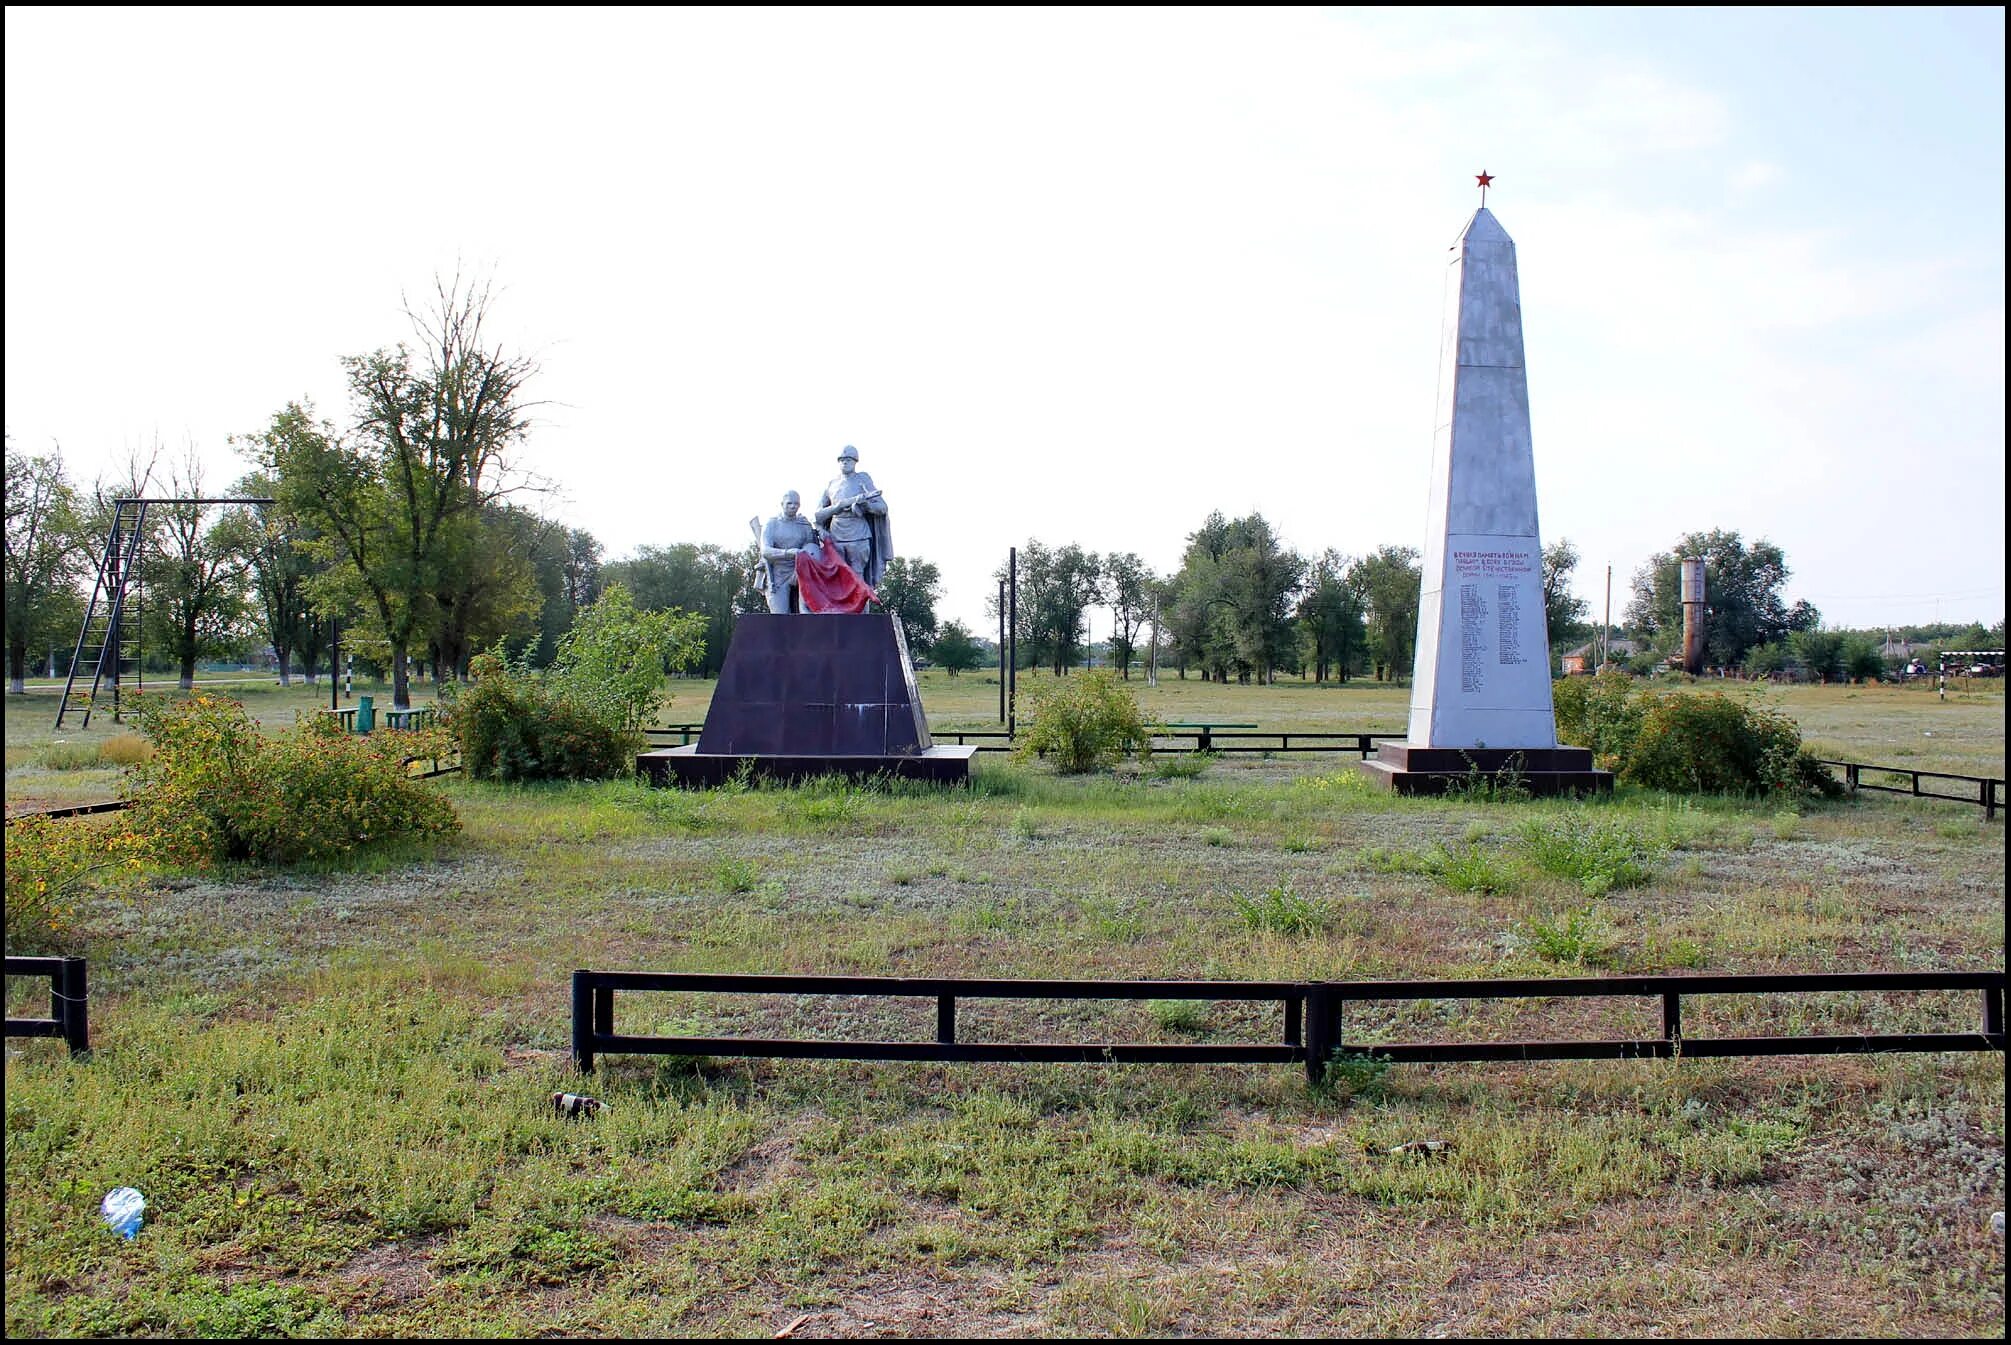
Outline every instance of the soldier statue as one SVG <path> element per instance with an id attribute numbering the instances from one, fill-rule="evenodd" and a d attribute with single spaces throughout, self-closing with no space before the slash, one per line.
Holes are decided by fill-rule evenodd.
<path id="1" fill-rule="evenodd" d="M 858 451 L 848 444 L 838 455 L 840 474 L 827 485 L 815 513 L 816 526 L 826 531 L 847 563 L 867 586 L 876 586 L 893 556 L 886 504 L 867 473 L 857 471 Z"/>
<path id="2" fill-rule="evenodd" d="M 756 575 L 756 588 L 767 595 L 769 612 L 787 614 L 800 609 L 797 598 L 796 556 L 815 543 L 815 528 L 800 515 L 800 494 L 791 489 L 782 496 L 782 512 L 768 520 L 760 530 L 759 540 L 761 559 Z"/>

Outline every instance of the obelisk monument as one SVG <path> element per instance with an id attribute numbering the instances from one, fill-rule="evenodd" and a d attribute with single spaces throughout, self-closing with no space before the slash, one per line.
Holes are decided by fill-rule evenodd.
<path id="1" fill-rule="evenodd" d="M 1559 748 L 1556 735 L 1515 244 L 1484 204 L 1488 175 L 1482 174 L 1483 201 L 1456 242 L 1446 283 L 1433 458 L 1408 732 L 1404 743 L 1386 745 L 1366 767 L 1383 782 L 1412 793 L 1443 787 L 1453 778 L 1511 770 L 1536 790 L 1601 787 L 1584 749 Z"/>

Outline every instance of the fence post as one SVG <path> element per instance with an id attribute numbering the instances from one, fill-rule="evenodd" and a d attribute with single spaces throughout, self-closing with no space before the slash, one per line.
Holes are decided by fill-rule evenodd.
<path id="1" fill-rule="evenodd" d="M 1981 1029 L 1987 1035 L 2003 1036 L 2004 1031 L 2004 990 L 2000 987 L 1991 987 L 1981 990 L 1982 1000 Z"/>
<path id="2" fill-rule="evenodd" d="M 937 1022 L 936 1041 L 942 1045 L 951 1045 L 955 1043 L 956 1001 L 954 995 L 938 995 L 937 1004 Z"/>
<path id="3" fill-rule="evenodd" d="M 1330 990 L 1321 984 L 1307 987 L 1305 998 L 1305 1031 L 1306 1069 L 1309 1083 L 1316 1087 L 1323 1083 L 1335 1042 L 1336 1001 Z"/>
<path id="4" fill-rule="evenodd" d="M 1855 763 L 1850 763 L 1845 766 L 1848 789 L 1854 795 L 1859 792 L 1860 774 L 1859 776 L 1860 766 Z"/>
<path id="5" fill-rule="evenodd" d="M 59 984 L 51 987 L 57 991 L 54 1017 L 61 1023 L 64 1038 L 72 1056 L 87 1056 L 90 1052 L 88 1024 L 88 995 L 86 961 L 83 957 L 64 957 Z"/>
<path id="6" fill-rule="evenodd" d="M 594 1063 L 592 1009 L 594 997 L 590 971 L 577 969 L 573 974 L 571 987 L 573 1052 L 575 1067 L 582 1073 L 593 1073 Z"/>
<path id="7" fill-rule="evenodd" d="M 1670 1058 L 1680 1057 L 1682 1028 L 1681 1021 L 1681 997 L 1679 992 L 1669 991 L 1662 995 L 1662 1023 L 1663 1037 L 1670 1045 Z"/>
<path id="8" fill-rule="evenodd" d="M 1994 819 L 1997 810 L 1996 797 L 1996 780 L 1986 778 L 1980 781 L 1980 801 L 1985 808 L 1986 822 Z"/>

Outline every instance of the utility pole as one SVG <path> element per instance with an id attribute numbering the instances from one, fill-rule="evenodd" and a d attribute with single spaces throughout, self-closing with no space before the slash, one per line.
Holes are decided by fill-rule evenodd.
<path id="1" fill-rule="evenodd" d="M 1602 669 L 1610 653 L 1612 567 L 1609 563 L 1606 569 L 1605 602 L 1604 613 L 1598 645 L 1598 658 L 1593 671 L 1596 673 Z"/>

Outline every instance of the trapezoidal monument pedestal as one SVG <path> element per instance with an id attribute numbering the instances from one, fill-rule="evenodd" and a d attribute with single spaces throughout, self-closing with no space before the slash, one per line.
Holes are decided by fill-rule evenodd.
<path id="1" fill-rule="evenodd" d="M 933 745 L 900 628 L 890 614 L 797 614 L 749 613 L 738 618 L 698 743 L 643 753 L 637 758 L 637 771 L 655 785 L 716 786 L 746 769 L 763 778 L 798 779 L 831 774 L 859 776 L 880 774 L 945 783 L 967 782 L 975 747 Z"/>

